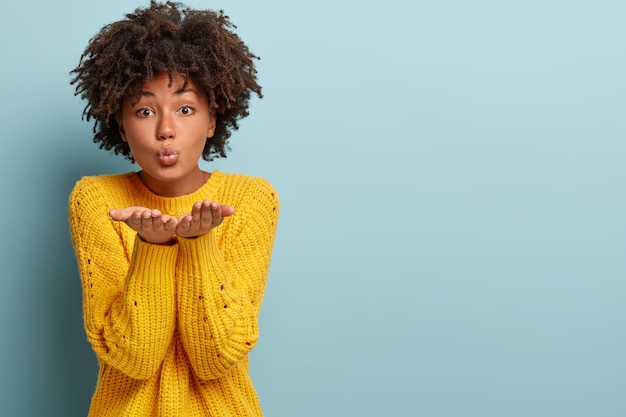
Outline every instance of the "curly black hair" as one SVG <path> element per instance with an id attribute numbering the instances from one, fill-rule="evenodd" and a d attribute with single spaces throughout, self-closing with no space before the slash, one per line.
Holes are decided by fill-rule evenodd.
<path id="1" fill-rule="evenodd" d="M 107 25 L 91 39 L 80 59 L 79 65 L 70 73 L 74 75 L 71 84 L 76 84 L 75 93 L 87 101 L 83 114 L 87 121 L 94 119 L 94 143 L 100 143 L 100 148 L 124 155 L 129 160 L 134 161 L 128 144 L 122 140 L 115 115 L 121 108 L 124 99 L 139 100 L 143 84 L 157 74 L 168 74 L 171 85 L 174 74 L 183 76 L 186 84 L 190 78 L 206 93 L 210 106 L 216 113 L 216 126 L 214 135 L 206 141 L 202 158 L 209 161 L 217 157 L 225 157 L 231 132 L 238 129 L 238 121 L 247 116 L 250 97 L 253 92 L 262 99 L 261 87 L 257 82 L 255 63 L 257 58 L 231 29 L 236 28 L 222 11 L 204 10 L 193 10 L 181 3 L 151 1 L 150 8 L 137 8 L 134 13 L 125 14 L 126 19 Z"/>

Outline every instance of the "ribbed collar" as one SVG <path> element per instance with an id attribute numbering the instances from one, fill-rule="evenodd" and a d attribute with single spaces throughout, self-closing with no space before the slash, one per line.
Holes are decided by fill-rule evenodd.
<path id="1" fill-rule="evenodd" d="M 130 185 L 130 190 L 132 199 L 138 202 L 135 204 L 151 208 L 156 208 L 167 214 L 174 215 L 181 215 L 190 211 L 194 203 L 206 199 L 214 200 L 215 199 L 225 174 L 217 170 L 212 173 L 207 181 L 198 189 L 192 193 L 175 197 L 165 197 L 155 194 L 146 187 L 141 180 L 136 172 L 131 172 L 126 174 Z"/>

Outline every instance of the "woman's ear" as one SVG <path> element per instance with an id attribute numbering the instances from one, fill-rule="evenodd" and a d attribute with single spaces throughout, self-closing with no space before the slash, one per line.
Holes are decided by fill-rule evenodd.
<path id="1" fill-rule="evenodd" d="M 124 142 L 128 142 L 126 136 L 124 128 L 123 123 L 122 111 L 120 109 L 115 115 L 115 120 L 118 126 L 119 132 L 121 137 Z"/>
<path id="2" fill-rule="evenodd" d="M 212 112 L 212 114 L 210 118 L 209 125 L 207 133 L 207 138 L 210 138 L 214 136 L 216 125 L 216 117 L 215 112 Z"/>

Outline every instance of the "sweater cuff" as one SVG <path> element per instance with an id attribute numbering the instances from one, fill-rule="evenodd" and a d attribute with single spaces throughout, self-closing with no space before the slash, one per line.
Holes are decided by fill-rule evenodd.
<path id="1" fill-rule="evenodd" d="M 178 247 L 175 245 L 161 245 L 149 243 L 144 241 L 137 235 L 135 239 L 128 277 L 133 277 L 137 285 L 141 286 L 143 282 L 158 282 L 163 281 L 173 283 L 174 274 L 178 252 Z"/>

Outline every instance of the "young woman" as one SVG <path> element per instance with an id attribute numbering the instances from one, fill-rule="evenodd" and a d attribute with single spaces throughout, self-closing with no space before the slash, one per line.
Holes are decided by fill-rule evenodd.
<path id="1" fill-rule="evenodd" d="M 149 8 L 139 9 L 120 21 L 107 25 L 91 40 L 73 73 L 76 92 L 86 99 L 85 118 L 95 120 L 94 142 L 139 164 L 139 172 L 81 178 L 76 185 L 69 200 L 69 219 L 83 287 L 85 330 L 100 363 L 97 387 L 91 403 L 89 416 L 262 416 L 259 402 L 249 376 L 248 355 L 258 339 L 258 316 L 267 278 L 280 205 L 274 188 L 262 178 L 200 170 L 199 160 L 225 156 L 228 138 L 240 119 L 248 115 L 248 103 L 252 93 L 261 97 L 254 62 L 257 58 L 231 30 L 233 26 L 221 12 L 191 10 L 178 3 L 152 4 Z"/>

